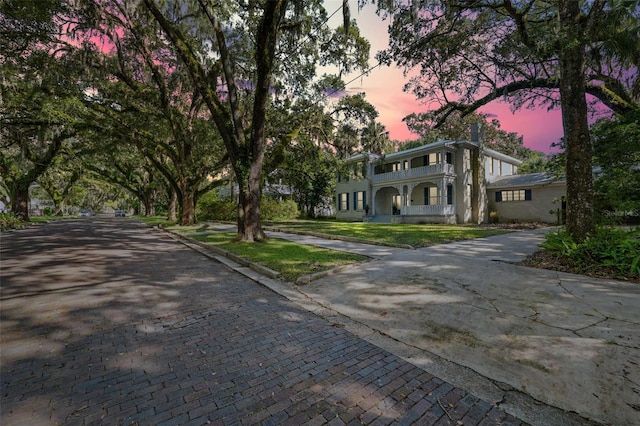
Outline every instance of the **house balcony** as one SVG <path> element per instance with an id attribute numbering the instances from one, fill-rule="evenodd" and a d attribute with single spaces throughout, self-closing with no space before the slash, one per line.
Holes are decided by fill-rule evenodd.
<path id="1" fill-rule="evenodd" d="M 392 172 L 377 174 L 373 174 L 372 181 L 373 185 L 388 182 L 393 182 L 407 180 L 415 180 L 426 177 L 431 176 L 446 174 L 452 175 L 455 174 L 454 167 L 452 164 L 445 163 L 443 164 L 436 164 Z"/>
<path id="2" fill-rule="evenodd" d="M 403 216 L 450 216 L 455 214 L 455 210 L 453 205 L 414 205 L 410 206 L 402 206 L 399 213 Z"/>

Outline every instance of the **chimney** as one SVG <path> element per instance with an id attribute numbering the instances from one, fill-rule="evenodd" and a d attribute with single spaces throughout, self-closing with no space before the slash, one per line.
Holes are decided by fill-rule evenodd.
<path id="1" fill-rule="evenodd" d="M 471 141 L 479 144 L 481 143 L 482 135 L 482 127 L 481 123 L 475 123 L 471 124 Z"/>

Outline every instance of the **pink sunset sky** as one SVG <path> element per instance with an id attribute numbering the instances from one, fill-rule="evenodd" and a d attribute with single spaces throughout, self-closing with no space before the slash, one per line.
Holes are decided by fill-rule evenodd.
<path id="1" fill-rule="evenodd" d="M 412 113 L 426 112 L 428 108 L 415 98 L 413 94 L 403 92 L 402 88 L 406 81 L 402 69 L 384 66 L 373 69 L 367 76 L 358 78 L 347 86 L 347 92 L 351 94 L 365 92 L 367 101 L 374 105 L 379 113 L 378 121 L 385 125 L 392 139 L 403 140 L 417 138 L 407 128 L 402 119 Z M 522 109 L 512 114 L 510 105 L 499 101 L 495 101 L 479 110 L 499 120 L 503 130 L 521 135 L 525 146 L 531 149 L 548 153 L 551 144 L 558 141 L 563 134 L 560 110 L 547 111 L 546 108 L 534 110 Z M 374 66 L 377 62 L 374 56 L 379 51 L 388 47 L 388 36 L 387 29 L 389 21 L 384 21 L 375 14 L 375 5 L 370 4 L 358 11 L 357 0 L 350 0 L 351 17 L 356 20 L 362 36 L 371 43 L 370 58 L 369 65 Z M 342 6 L 342 0 L 325 0 L 324 5 L 329 15 Z M 330 25 L 341 25 L 343 12 L 339 11 L 329 21 Z M 358 77 L 359 72 L 342 78 L 346 82 Z"/>

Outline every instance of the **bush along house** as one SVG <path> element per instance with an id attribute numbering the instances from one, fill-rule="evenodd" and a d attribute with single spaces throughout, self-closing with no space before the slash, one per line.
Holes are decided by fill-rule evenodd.
<path id="1" fill-rule="evenodd" d="M 481 141 L 479 125 L 472 127 L 470 141 L 438 141 L 414 148 L 385 155 L 362 153 L 347 159 L 349 173 L 340 174 L 336 187 L 336 219 L 342 221 L 368 221 L 394 223 L 442 223 L 446 224 L 489 223 L 489 216 L 502 222 L 555 222 L 557 218 L 550 212 L 559 208 L 556 201 L 566 194 L 566 185 L 564 181 L 558 181 L 551 176 L 541 174 L 517 175 L 520 160 L 484 147 Z"/>

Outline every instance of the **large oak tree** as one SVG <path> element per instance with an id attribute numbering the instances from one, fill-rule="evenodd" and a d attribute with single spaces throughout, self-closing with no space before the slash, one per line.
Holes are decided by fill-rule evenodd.
<path id="1" fill-rule="evenodd" d="M 66 143 L 70 147 L 75 141 L 74 137 L 82 123 L 84 113 L 82 105 L 78 100 L 82 93 L 79 82 L 83 73 L 83 67 L 73 47 L 60 38 L 60 29 L 69 13 L 65 2 L 46 0 L 39 2 L 24 2 L 9 0 L 0 3 L 0 181 L 10 195 L 12 212 L 24 220 L 29 220 L 29 187 L 48 170 Z"/>
<path id="2" fill-rule="evenodd" d="M 238 235 L 242 241 L 257 241 L 265 238 L 260 219 L 260 208 L 262 172 L 269 136 L 266 132 L 266 120 L 268 107 L 274 96 L 294 96 L 304 90 L 315 75 L 316 66 L 339 62 L 346 73 L 356 67 L 365 68 L 369 45 L 360 38 L 357 29 L 348 16 L 348 7 L 343 7 L 345 23 L 341 31 L 331 31 L 327 26 L 327 15 L 321 1 L 260 0 L 247 2 L 199 0 L 181 2 L 179 8 L 153 0 L 143 0 L 144 4 L 155 18 L 188 70 L 194 85 L 210 112 L 211 119 L 224 142 L 232 169 L 239 186 Z"/>

